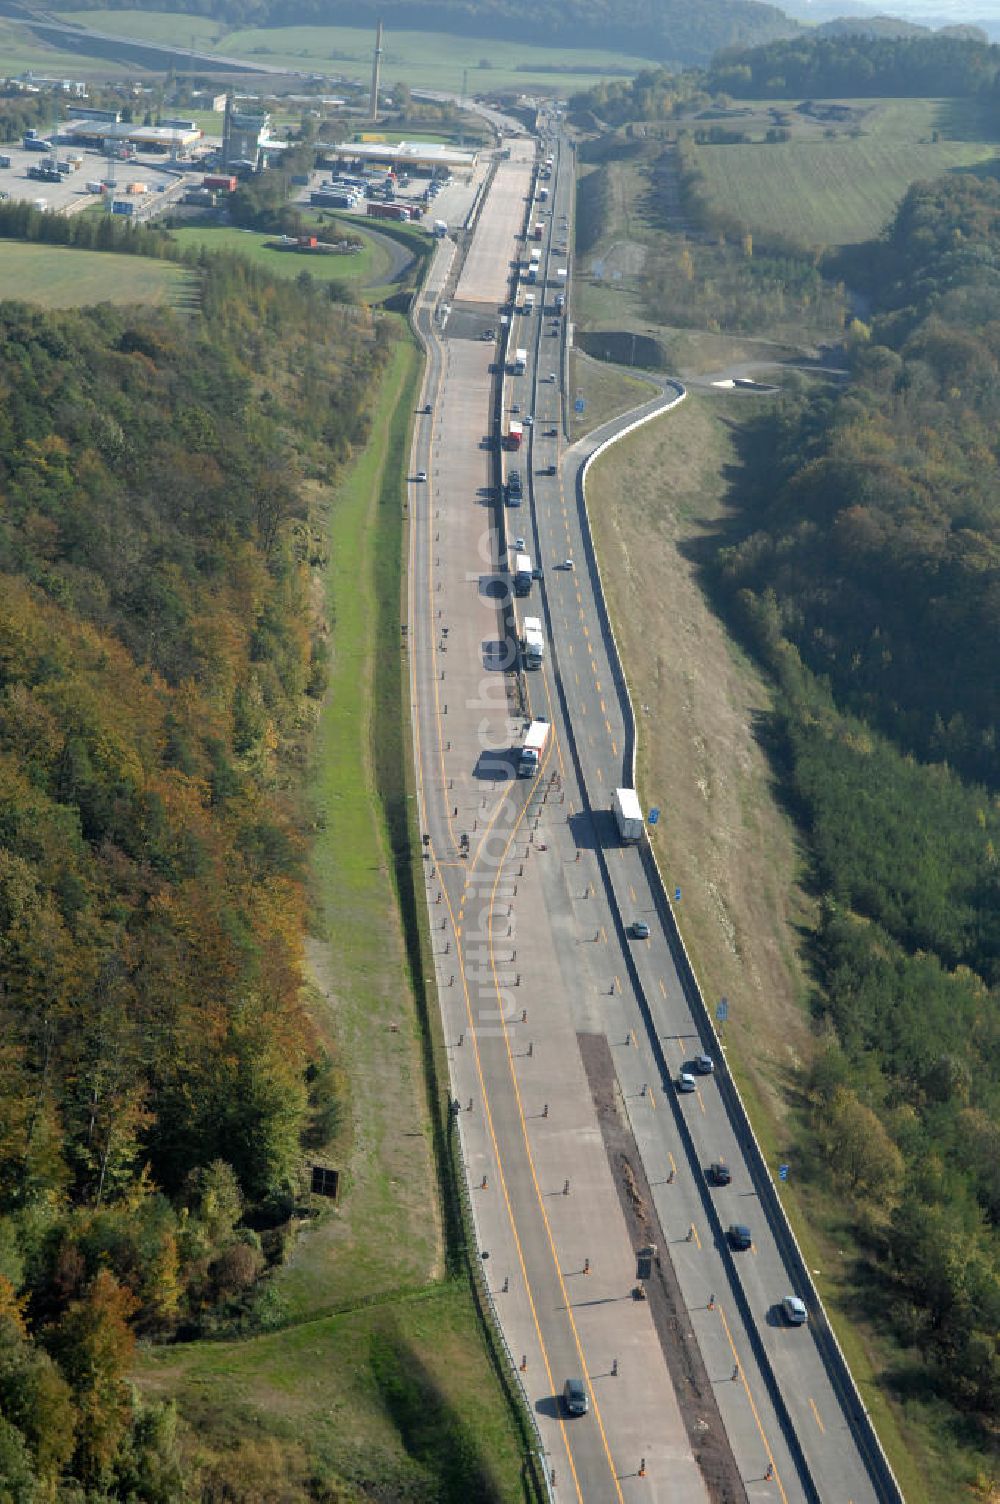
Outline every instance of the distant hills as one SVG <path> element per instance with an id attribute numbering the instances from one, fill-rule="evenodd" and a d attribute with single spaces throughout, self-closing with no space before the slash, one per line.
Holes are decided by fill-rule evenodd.
<path id="1" fill-rule="evenodd" d="M 234 28 L 310 25 L 373 25 L 378 18 L 395 30 L 422 30 L 483 38 L 519 38 L 537 45 L 602 48 L 648 58 L 651 63 L 669 66 L 706 67 L 719 52 L 758 47 L 789 39 L 850 34 L 882 39 L 929 35 L 930 29 L 914 19 L 881 15 L 855 0 L 787 0 L 788 10 L 757 0 L 662 0 L 617 0 L 612 8 L 603 0 L 536 0 L 527 14 L 522 0 L 356 0 L 349 14 L 329 0 L 173 0 L 172 11 L 212 18 Z M 167 0 L 76 0 L 64 0 L 63 10 L 162 10 Z M 984 34 L 969 26 L 951 26 L 950 34 L 984 41 Z M 926 0 L 901 0 L 903 10 L 920 9 Z M 970 0 L 970 13 L 989 4 L 994 0 Z M 943 9 L 949 0 L 936 0 Z"/>
<path id="2" fill-rule="evenodd" d="M 538 0 L 528 9 L 521 0 L 358 0 L 348 10 L 327 0 L 173 0 L 172 11 L 215 18 L 235 28 L 304 25 L 373 25 L 380 17 L 390 29 L 443 32 L 485 38 L 518 38 L 537 45 L 602 48 L 649 58 L 650 62 L 705 66 L 719 49 L 758 45 L 797 34 L 804 28 L 775 5 L 755 0 L 699 0 L 694 6 L 686 0 L 616 0 L 612 7 L 603 0 Z M 73 5 L 71 0 L 61 10 L 163 10 L 168 0 L 96 0 Z"/>

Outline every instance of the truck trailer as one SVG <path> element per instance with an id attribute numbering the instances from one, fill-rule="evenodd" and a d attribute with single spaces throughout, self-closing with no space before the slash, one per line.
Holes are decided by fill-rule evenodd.
<path id="1" fill-rule="evenodd" d="M 637 794 L 634 789 L 619 788 L 613 792 L 612 809 L 616 820 L 621 841 L 625 844 L 636 844 L 641 840 L 644 829 L 644 818 Z"/>
<path id="2" fill-rule="evenodd" d="M 538 770 L 548 738 L 550 727 L 546 720 L 535 720 L 531 723 L 520 751 L 516 774 L 520 778 L 534 777 Z"/>
<path id="3" fill-rule="evenodd" d="M 544 658 L 544 639 L 541 620 L 535 617 L 525 617 L 523 625 L 522 660 L 524 668 L 529 670 L 540 668 Z"/>
<path id="4" fill-rule="evenodd" d="M 523 428 L 520 421 L 512 418 L 509 422 L 508 428 L 508 432 L 505 443 L 505 447 L 509 450 L 515 451 L 520 449 L 523 436 Z"/>
<path id="5" fill-rule="evenodd" d="M 529 594 L 532 581 L 532 566 L 530 557 L 522 552 L 515 555 L 513 575 L 514 592 L 516 596 L 525 596 Z"/>
<path id="6" fill-rule="evenodd" d="M 515 349 L 513 367 L 513 375 L 521 375 L 525 374 L 527 361 L 527 349 L 519 347 Z"/>

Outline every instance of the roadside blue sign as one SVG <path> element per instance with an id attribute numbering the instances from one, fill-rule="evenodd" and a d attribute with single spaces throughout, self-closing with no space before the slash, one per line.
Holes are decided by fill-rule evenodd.
<path id="1" fill-rule="evenodd" d="M 649 826 L 654 826 L 658 823 L 660 815 L 660 810 L 658 807 L 654 807 L 649 810 L 648 819 Z"/>
<path id="2" fill-rule="evenodd" d="M 584 398 L 576 398 L 574 404 L 574 408 L 577 413 L 584 413 L 586 405 Z"/>
<path id="3" fill-rule="evenodd" d="M 789 1171 L 789 1164 L 780 1164 L 778 1171 L 780 1180 L 785 1181 L 788 1179 Z"/>
<path id="4" fill-rule="evenodd" d="M 729 1010 L 728 999 L 722 998 L 719 1002 L 716 1009 L 716 1018 L 718 1022 L 723 1023 L 728 1020 Z"/>
<path id="5" fill-rule="evenodd" d="M 674 902 L 678 904 L 681 900 L 681 888 L 676 886 L 674 896 Z"/>

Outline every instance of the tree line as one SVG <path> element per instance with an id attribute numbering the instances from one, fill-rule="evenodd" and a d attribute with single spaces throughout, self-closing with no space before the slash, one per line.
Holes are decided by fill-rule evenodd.
<path id="1" fill-rule="evenodd" d="M 785 99 L 872 97 L 993 97 L 1000 87 L 1000 47 L 955 31 L 886 37 L 857 30 L 834 35 L 808 34 L 719 49 L 708 66 L 679 73 L 665 67 L 645 69 L 630 80 L 605 80 L 571 97 L 571 110 L 615 126 L 637 121 L 670 121 L 691 116 L 720 98 Z"/>
<path id="2" fill-rule="evenodd" d="M 772 749 L 809 840 L 821 912 L 813 943 L 815 1019 L 823 1045 L 807 1082 L 808 1122 L 800 1150 L 811 1174 L 845 1195 L 867 1259 L 855 1286 L 873 1321 L 891 1329 L 901 1349 L 895 1381 L 961 1416 L 969 1456 L 990 1450 L 989 1430 L 1000 1401 L 1000 1182 L 997 1151 L 1000 1116 L 1000 697 L 995 673 L 1000 607 L 1000 467 L 996 445 L 1000 332 L 1000 183 L 957 175 L 910 189 L 882 241 L 856 254 L 875 312 L 870 326 L 853 326 L 852 385 L 840 394 L 789 397 L 753 427 L 747 473 L 755 478 L 740 519 L 740 536 L 722 549 L 715 567 L 719 588 L 782 687 Z"/>
<path id="3" fill-rule="evenodd" d="M 277 1259 L 309 1145 L 324 1142 L 337 1107 L 327 1066 L 301 1002 L 306 827 L 294 775 L 325 684 L 325 636 L 310 579 L 324 552 L 314 501 L 368 434 L 368 397 L 392 336 L 360 310 L 337 303 L 308 277 L 275 281 L 236 259 L 200 257 L 201 317 L 108 306 L 56 314 L 13 302 L 0 305 L 0 866 L 0 1472 L 5 1499 L 177 1499 L 181 1490 L 170 1407 L 140 1404 L 123 1380 L 136 1336 L 161 1338 L 280 1319 L 265 1273 Z"/>
<path id="4" fill-rule="evenodd" d="M 844 35 L 779 39 L 761 46 L 727 49 L 715 57 L 706 77 L 709 90 L 743 98 L 862 97 L 965 97 L 994 92 L 1000 70 L 1000 47 L 959 35 L 935 34 L 905 37 L 886 37 L 849 33 Z"/>

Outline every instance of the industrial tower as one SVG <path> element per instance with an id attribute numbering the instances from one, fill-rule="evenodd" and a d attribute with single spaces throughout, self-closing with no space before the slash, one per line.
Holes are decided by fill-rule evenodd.
<path id="1" fill-rule="evenodd" d="M 373 125 L 377 123 L 382 53 L 383 24 L 380 19 L 377 23 L 376 42 L 373 60 L 371 92 L 371 121 Z"/>

